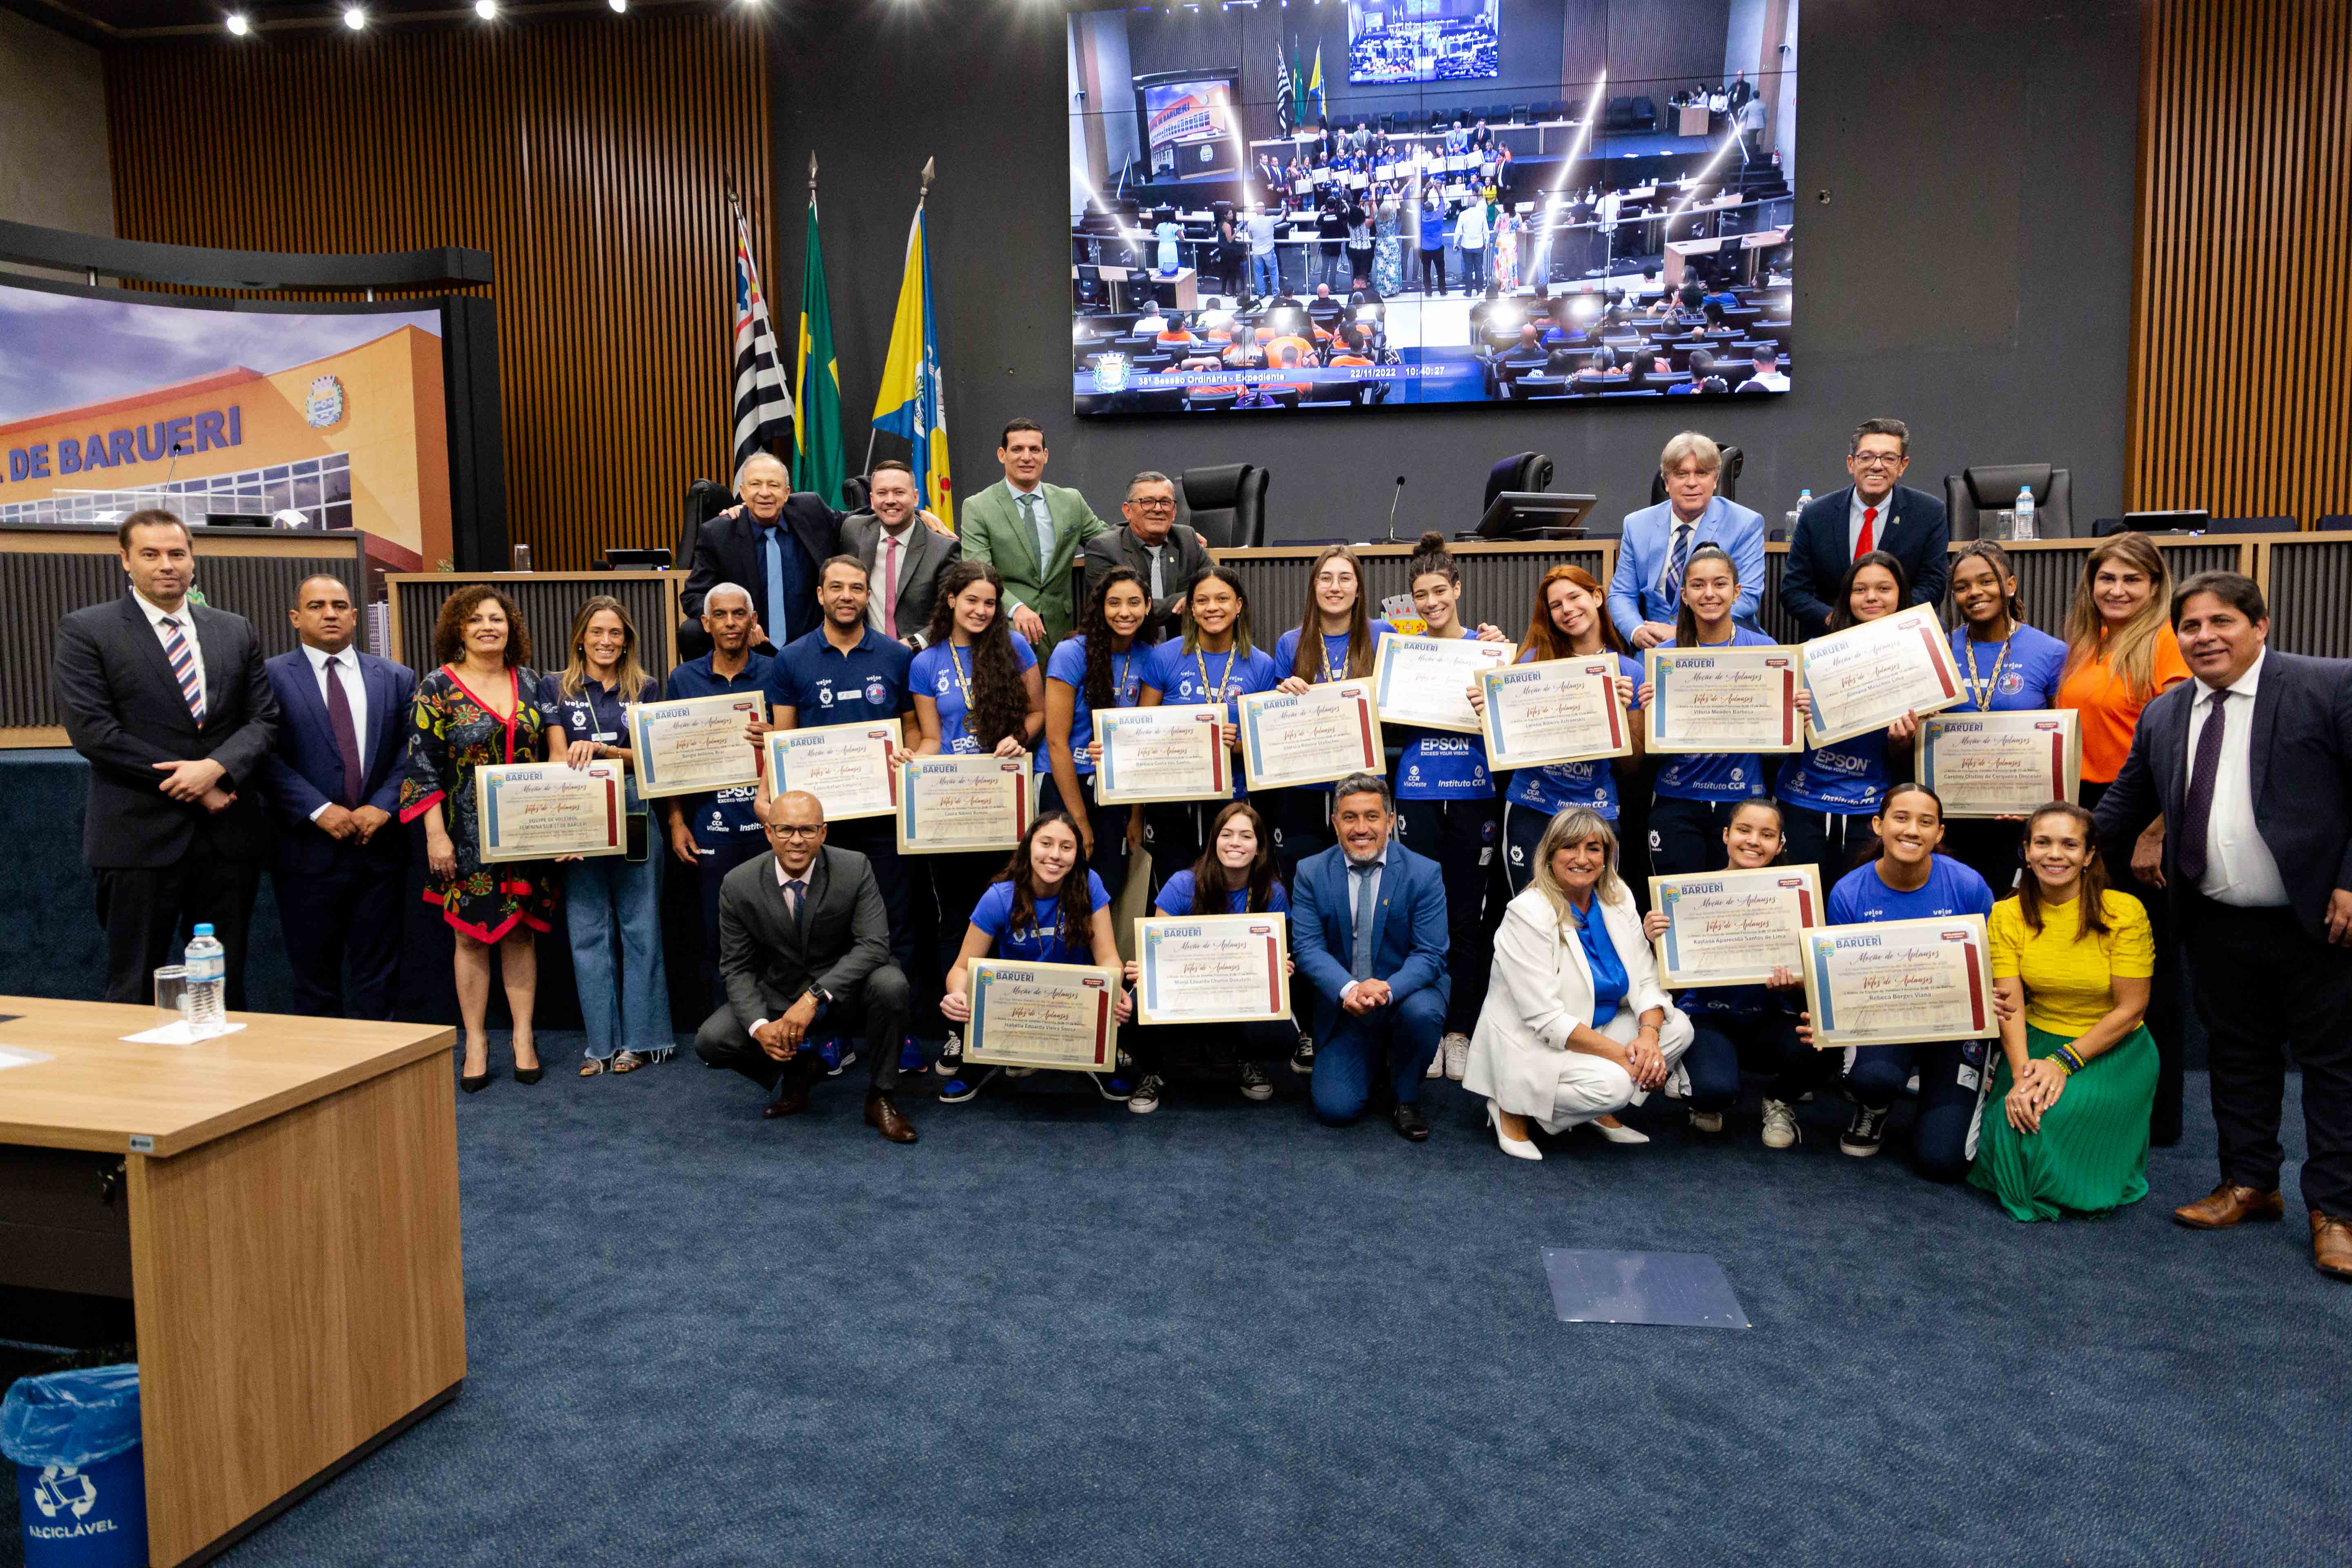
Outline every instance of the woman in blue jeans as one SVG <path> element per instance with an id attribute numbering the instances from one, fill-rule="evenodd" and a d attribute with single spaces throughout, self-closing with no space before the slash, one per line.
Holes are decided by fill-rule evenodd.
<path id="1" fill-rule="evenodd" d="M 674 1049 L 661 946 L 658 867 L 646 848 L 646 808 L 639 797 L 624 712 L 629 703 L 654 700 L 659 691 L 639 663 L 637 631 L 620 600 L 598 595 L 584 602 L 570 630 L 565 668 L 544 678 L 550 757 L 580 769 L 597 760 L 619 761 L 625 773 L 630 848 L 626 856 L 569 859 L 566 865 L 563 902 L 587 1043 L 580 1077 L 627 1072 L 668 1058 Z"/>

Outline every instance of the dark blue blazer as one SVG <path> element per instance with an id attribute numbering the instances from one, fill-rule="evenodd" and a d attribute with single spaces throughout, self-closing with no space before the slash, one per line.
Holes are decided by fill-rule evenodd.
<path id="1" fill-rule="evenodd" d="M 281 717 L 274 748 L 262 763 L 258 781 L 278 822 L 278 858 L 280 869 L 296 872 L 325 870 L 343 847 L 308 819 L 321 805 L 336 799 L 342 787 L 342 765 L 318 680 L 302 648 L 265 660 L 264 670 L 277 698 Z M 401 767 L 413 710 L 417 679 L 406 667 L 359 652 L 359 668 L 367 698 L 366 733 L 360 737 L 364 780 L 364 801 L 397 817 Z M 379 831 L 362 853 L 395 859 L 404 857 L 406 837 L 394 823 Z"/>
<path id="2" fill-rule="evenodd" d="M 1450 998 L 1450 977 L 1446 968 L 1449 937 L 1444 886 L 1439 866 L 1391 839 L 1375 910 L 1372 976 L 1388 982 L 1397 1004 L 1412 992 L 1432 987 L 1442 1001 Z M 1344 847 L 1336 847 L 1298 862 L 1289 913 L 1293 960 L 1316 990 L 1317 1033 L 1328 1038 L 1340 993 L 1352 982 L 1353 913 Z"/>
<path id="3" fill-rule="evenodd" d="M 2294 655 L 2272 647 L 2263 658 L 2250 733 L 2250 782 L 2257 827 L 2279 870 L 2293 912 L 2315 941 L 2327 942 L 2326 910 L 2335 889 L 2352 889 L 2352 661 Z M 2095 812 L 2101 844 L 2129 845 L 2158 814 L 2171 826 L 2182 820 L 2187 776 L 2189 722 L 2202 688 L 2195 679 L 2182 681 L 2150 701 L 2139 718 L 2126 761 Z M 2198 897 L 2177 868 L 2178 832 L 2168 831 L 2162 854 L 2167 896 L 2179 914 Z M 2157 896 L 2155 889 L 2126 889 L 2142 899 Z"/>
<path id="4" fill-rule="evenodd" d="M 1852 485 L 1814 500 L 1801 512 L 1795 535 L 1790 541 L 1779 594 L 1780 603 L 1799 624 L 1803 637 L 1817 637 L 1827 629 L 1832 596 L 1853 560 L 1848 536 Z M 1904 565 L 1914 604 L 1940 605 L 1948 577 L 1948 524 L 1944 502 L 1927 493 L 1899 485 L 1892 491 L 1888 514 L 1876 529 L 1875 547 L 1894 554 Z"/>

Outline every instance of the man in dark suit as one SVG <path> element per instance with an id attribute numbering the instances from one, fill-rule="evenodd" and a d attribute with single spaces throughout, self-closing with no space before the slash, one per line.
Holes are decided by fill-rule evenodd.
<path id="1" fill-rule="evenodd" d="M 741 503 L 706 521 L 699 531 L 680 604 L 686 618 L 679 630 L 680 658 L 700 657 L 710 646 L 698 623 L 706 593 L 720 583 L 741 584 L 752 596 L 758 626 L 753 647 L 769 654 L 817 626 L 815 586 L 820 564 L 835 552 L 844 516 L 811 492 L 792 492 L 787 465 L 772 454 L 759 453 L 743 461 L 733 486 Z"/>
<path id="2" fill-rule="evenodd" d="M 1780 603 L 1798 622 L 1803 637 L 1816 637 L 1827 629 L 1831 607 L 1828 602 L 1855 558 L 1874 549 L 1895 555 L 1904 567 L 1913 604 L 1939 605 L 1948 581 L 1948 523 L 1942 500 L 1898 483 L 1907 466 L 1907 426 L 1895 418 L 1870 418 L 1858 425 L 1846 463 L 1853 483 L 1812 502 L 1802 510 L 1789 550 L 1780 593 Z"/>
<path id="3" fill-rule="evenodd" d="M 841 526 L 840 552 L 856 555 L 868 574 L 867 624 L 887 637 L 919 648 L 933 611 L 939 576 L 962 556 L 961 541 L 919 524 L 919 492 L 909 466 L 892 458 L 876 464 L 868 477 L 870 511 L 850 515 Z"/>
<path id="4" fill-rule="evenodd" d="M 152 970 L 169 962 L 183 923 L 210 922 L 226 951 L 226 1001 L 232 1011 L 244 1007 L 244 959 L 268 829 L 257 801 L 247 788 L 271 749 L 278 714 L 252 627 L 244 617 L 190 602 L 194 563 L 188 530 L 171 512 L 142 510 L 121 521 L 117 539 L 131 590 L 119 600 L 68 614 L 55 637 L 53 687 L 71 742 L 91 765 L 83 843 L 109 946 L 107 1001 L 131 1004 L 150 999 Z"/>
<path id="5" fill-rule="evenodd" d="M 1177 502 L 1174 484 L 1166 475 L 1147 469 L 1131 479 L 1122 510 L 1126 525 L 1087 542 L 1084 555 L 1087 599 L 1100 574 L 1119 566 L 1133 568 L 1145 584 L 1152 600 L 1152 614 L 1139 632 L 1140 640 L 1153 644 L 1179 631 L 1179 608 L 1190 581 L 1212 563 L 1195 530 L 1175 522 Z"/>
<path id="6" fill-rule="evenodd" d="M 1316 1052 L 1310 1089 L 1317 1116 L 1328 1125 L 1344 1125 L 1359 1117 L 1370 1099 L 1373 1074 L 1384 1058 L 1393 1099 L 1391 1118 L 1399 1134 L 1414 1142 L 1427 1141 L 1430 1128 L 1417 1103 L 1426 1071 L 1438 1047 L 1450 994 L 1447 916 L 1443 881 L 1436 864 L 1392 841 L 1394 816 L 1387 781 L 1378 774 L 1357 773 L 1336 785 L 1331 816 L 1339 845 L 1299 862 L 1290 913 L 1292 952 L 1298 972 L 1314 988 Z"/>
<path id="7" fill-rule="evenodd" d="M 352 972 L 348 1016 L 389 1021 L 396 1005 L 403 931 L 402 898 L 409 858 L 407 837 L 396 820 L 401 770 L 416 682 L 410 669 L 354 647 L 360 616 L 344 584 L 331 575 L 316 575 L 300 584 L 289 616 L 301 646 L 264 664 L 280 714 L 275 747 L 263 760 L 258 783 L 276 820 L 274 884 L 298 1012 L 315 1016 L 346 1016 L 341 983 L 346 958 Z"/>
<path id="8" fill-rule="evenodd" d="M 911 999 L 907 978 L 890 960 L 890 934 L 883 896 L 865 856 L 826 847 L 823 807 L 813 795 L 793 790 L 772 799 L 761 812 L 772 849 L 730 872 L 720 893 L 721 969 L 729 1000 L 704 1021 L 698 1033 L 697 1052 L 709 1065 L 736 1069 L 772 1091 L 763 1117 L 793 1116 L 805 1110 L 810 1088 L 826 1070 L 813 1037 L 847 1035 L 862 1026 L 869 1077 L 865 1118 L 888 1142 L 912 1143 L 918 1134 L 892 1100 Z"/>
<path id="9" fill-rule="evenodd" d="M 2268 612 L 2259 586 L 2240 574 L 2210 572 L 2191 576 L 2175 594 L 2170 613 L 2180 650 L 2194 677 L 2152 700 L 2141 715 L 2126 762 L 2095 813 L 2102 842 L 2130 843 L 2160 813 L 2165 826 L 2160 877 L 2192 968 L 2197 1008 L 2210 1040 L 2210 1092 L 2219 1139 L 2221 1183 L 2209 1196 L 2174 1211 L 2189 1228 L 2216 1229 L 2283 1217 L 2281 1123 L 2286 1047 L 2301 1068 L 2307 1149 L 2301 1181 L 2317 1268 L 2352 1281 L 2352 663 L 2267 650 Z"/>

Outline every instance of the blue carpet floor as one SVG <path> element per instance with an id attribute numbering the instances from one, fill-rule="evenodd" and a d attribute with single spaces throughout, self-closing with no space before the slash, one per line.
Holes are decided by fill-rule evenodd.
<path id="1" fill-rule="evenodd" d="M 1540 1165 L 1503 1159 L 1457 1087 L 1432 1085 L 1433 1142 L 1408 1147 L 1382 1121 L 1319 1129 L 1288 1073 L 1268 1105 L 1210 1085 L 1181 1086 L 1148 1119 L 1041 1078 L 957 1108 L 908 1097 L 921 1143 L 890 1148 L 864 1128 L 855 1068 L 796 1121 L 762 1122 L 754 1087 L 685 1057 L 628 1079 L 499 1080 L 459 1102 L 471 1377 L 459 1399 L 226 1556 L 233 1568 L 327 1563 L 1264 1563 L 1605 1561 L 1630 1563 L 2341 1563 L 2352 1558 L 2352 1290 L 2311 1270 L 2304 1221 L 2194 1236 L 2167 1215 L 2213 1181 L 2203 1077 L 2191 1077 L 2189 1137 L 2153 1161 L 2150 1199 L 2109 1220 L 2020 1226 L 1971 1189 L 1928 1186 L 1909 1172 L 1904 1121 L 1877 1161 L 1839 1155 L 1840 1105 L 1809 1107 L 1801 1149 L 1765 1152 L 1749 1114 L 1719 1143 L 1698 1148 L 1669 1110 L 1646 1149 L 1549 1139 Z M 1546 1245 L 1699 1252 L 1719 1258 L 1755 1327 L 1746 1331 L 1569 1325 L 1553 1319 L 1539 1256 Z M 545 1037 L 557 1073 L 573 1042 Z"/>

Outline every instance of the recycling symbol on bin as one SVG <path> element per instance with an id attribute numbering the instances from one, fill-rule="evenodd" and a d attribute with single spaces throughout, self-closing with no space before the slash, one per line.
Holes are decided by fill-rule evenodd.
<path id="1" fill-rule="evenodd" d="M 56 1519 L 62 1510 L 69 1511 L 76 1520 L 87 1515 L 97 1500 L 97 1489 L 91 1480 L 73 1466 L 49 1466 L 43 1469 L 33 1493 L 35 1503 L 45 1518 Z"/>

